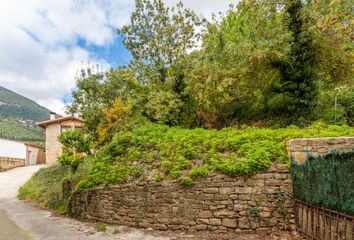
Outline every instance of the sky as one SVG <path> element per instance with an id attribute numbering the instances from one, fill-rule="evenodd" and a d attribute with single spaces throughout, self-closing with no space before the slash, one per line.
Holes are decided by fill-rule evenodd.
<path id="1" fill-rule="evenodd" d="M 65 108 L 65 103 L 70 103 L 71 90 L 75 87 L 75 76 L 80 68 L 97 64 L 106 69 L 126 64 L 130 61 L 131 56 L 116 33 L 116 29 L 129 23 L 130 15 L 134 8 L 134 0 L 5 0 L 1 0 L 0 15 L 0 85 L 35 101 L 45 107 L 60 114 L 64 114 Z M 237 4 L 237 0 L 183 0 L 183 5 L 211 20 L 212 13 L 225 12 L 231 3 Z M 174 6 L 178 0 L 165 0 L 166 6 Z"/>

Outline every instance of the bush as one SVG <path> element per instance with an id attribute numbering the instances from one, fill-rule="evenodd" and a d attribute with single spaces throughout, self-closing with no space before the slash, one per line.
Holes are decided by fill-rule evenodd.
<path id="1" fill-rule="evenodd" d="M 63 213 L 67 211 L 67 206 L 63 198 L 62 189 L 62 184 L 63 180 L 72 177 L 72 171 L 70 166 L 51 166 L 49 167 L 40 169 L 37 173 L 35 173 L 31 179 L 27 182 L 19 189 L 18 198 L 21 199 L 29 199 L 34 201 L 44 207 L 55 209 L 60 213 Z"/>
<path id="2" fill-rule="evenodd" d="M 149 123 L 131 130 L 122 131 L 116 134 L 108 144 L 104 146 L 93 156 L 87 156 L 80 161 L 75 171 L 68 165 L 51 166 L 40 170 L 21 188 L 18 195 L 20 199 L 31 199 L 43 206 L 54 209 L 59 213 L 64 213 L 68 210 L 66 201 L 63 197 L 62 190 L 62 184 L 63 180 L 69 180 L 73 189 L 78 191 L 103 185 L 122 183 L 133 180 L 141 176 L 141 180 L 148 175 L 157 182 L 169 179 L 179 179 L 182 185 L 190 186 L 196 178 L 205 177 L 214 172 L 231 176 L 242 175 L 251 175 L 266 169 L 275 161 L 281 163 L 289 163 L 286 147 L 286 141 L 295 138 L 354 136 L 354 128 L 346 126 L 326 125 L 320 121 L 309 127 L 301 129 L 292 125 L 286 128 L 268 129 L 261 129 L 246 127 L 241 129 L 229 128 L 218 131 L 201 129 L 185 129 Z"/>
<path id="3" fill-rule="evenodd" d="M 228 128 L 219 131 L 200 129 L 185 129 L 150 123 L 130 130 L 122 131 L 113 136 L 112 140 L 98 151 L 92 168 L 87 177 L 78 184 L 77 189 L 81 190 L 101 185 L 126 182 L 144 174 L 149 174 L 149 170 L 156 169 L 159 173 L 155 178 L 156 182 L 162 180 L 161 174 L 169 179 L 188 178 L 193 179 L 207 176 L 212 172 L 219 172 L 230 176 L 243 175 L 251 175 L 268 168 L 272 162 L 289 163 L 286 147 L 286 141 L 295 138 L 322 137 L 332 137 L 353 135 L 354 129 L 347 126 L 326 125 L 320 121 L 309 127 L 301 129 L 292 125 L 286 128 L 268 129 L 261 129 L 246 127 L 242 129 Z"/>

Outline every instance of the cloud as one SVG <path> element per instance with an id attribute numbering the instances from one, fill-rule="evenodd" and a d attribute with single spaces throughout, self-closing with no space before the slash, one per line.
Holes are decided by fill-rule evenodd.
<path id="1" fill-rule="evenodd" d="M 209 20 L 213 19 L 212 18 L 212 13 L 217 14 L 220 12 L 225 13 L 228 9 L 230 4 L 232 4 L 236 5 L 240 0 L 184 0 L 182 2 L 184 6 L 191 9 L 197 13 L 202 15 Z M 165 3 L 169 6 L 173 6 L 177 4 L 179 0 L 165 0 Z"/>
<path id="2" fill-rule="evenodd" d="M 105 66 L 110 65 L 106 60 L 97 58 L 95 53 L 78 44 L 78 39 L 84 39 L 86 45 L 107 46 L 113 43 L 116 36 L 115 28 L 128 23 L 133 1 L 97 0 L 28 0 L 24 1 L 18 0 L 9 0 L 2 3 L 0 10 L 0 85 L 10 89 L 34 100 L 52 110 L 62 113 L 64 104 L 60 99 L 71 91 L 75 84 L 75 74 L 84 64 L 99 64 Z"/>
<path id="3" fill-rule="evenodd" d="M 134 0 L 25 0 L 8 0 L 1 3 L 0 12 L 0 85 L 25 96 L 54 111 L 63 114 L 63 96 L 70 94 L 71 90 L 75 85 L 75 75 L 80 68 L 88 63 L 93 64 L 99 64 L 107 67 L 112 63 L 111 59 L 106 59 L 103 55 L 93 51 L 91 46 L 95 46 L 99 49 L 109 48 L 117 38 L 115 29 L 128 23 L 130 14 L 133 9 Z M 184 0 L 183 4 L 210 19 L 212 12 L 225 11 L 228 7 L 230 0 Z M 178 0 L 165 0 L 168 6 L 175 5 Z M 80 40 L 84 41 L 85 45 L 79 44 Z"/>

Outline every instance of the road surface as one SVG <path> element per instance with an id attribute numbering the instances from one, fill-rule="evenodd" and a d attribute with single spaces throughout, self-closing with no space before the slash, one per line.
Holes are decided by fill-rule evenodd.
<path id="1" fill-rule="evenodd" d="M 19 187 L 23 185 L 31 176 L 43 166 L 28 166 L 13 169 L 5 172 L 0 172 L 0 240 L 84 240 L 88 239 L 103 240 L 110 240 L 114 239 L 123 240 L 214 240 L 228 239 L 249 240 L 261 240 L 270 239 L 255 234 L 233 235 L 222 236 L 221 234 L 208 234 L 190 235 L 182 233 L 172 232 L 145 231 L 138 229 L 119 226 L 108 226 L 106 232 L 99 232 L 95 231 L 96 223 L 84 223 L 71 218 L 54 216 L 50 211 L 39 208 L 29 201 L 21 201 L 16 198 Z M 273 239 L 280 239 L 285 240 L 289 238 L 270 238 Z"/>
<path id="2" fill-rule="evenodd" d="M 149 236 L 142 231 L 135 229 L 124 232 L 124 227 L 117 235 L 95 231 L 95 224 L 89 223 L 83 223 L 76 220 L 64 217 L 53 216 L 51 212 L 46 210 L 40 209 L 30 202 L 18 200 L 16 196 L 19 188 L 22 185 L 37 171 L 44 166 L 28 166 L 13 169 L 5 172 L 0 172 L 0 240 L 77 240 L 84 240 L 88 239 L 103 240 L 119 239 L 130 240 L 166 240 L 170 238 Z"/>

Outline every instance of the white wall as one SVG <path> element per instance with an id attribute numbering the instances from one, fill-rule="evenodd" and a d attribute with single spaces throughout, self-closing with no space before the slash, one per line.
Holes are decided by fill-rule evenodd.
<path id="1" fill-rule="evenodd" d="M 21 158 L 25 159 L 26 157 L 26 147 L 23 143 L 9 140 L 1 139 L 0 137 L 0 156 L 17 158 Z"/>

